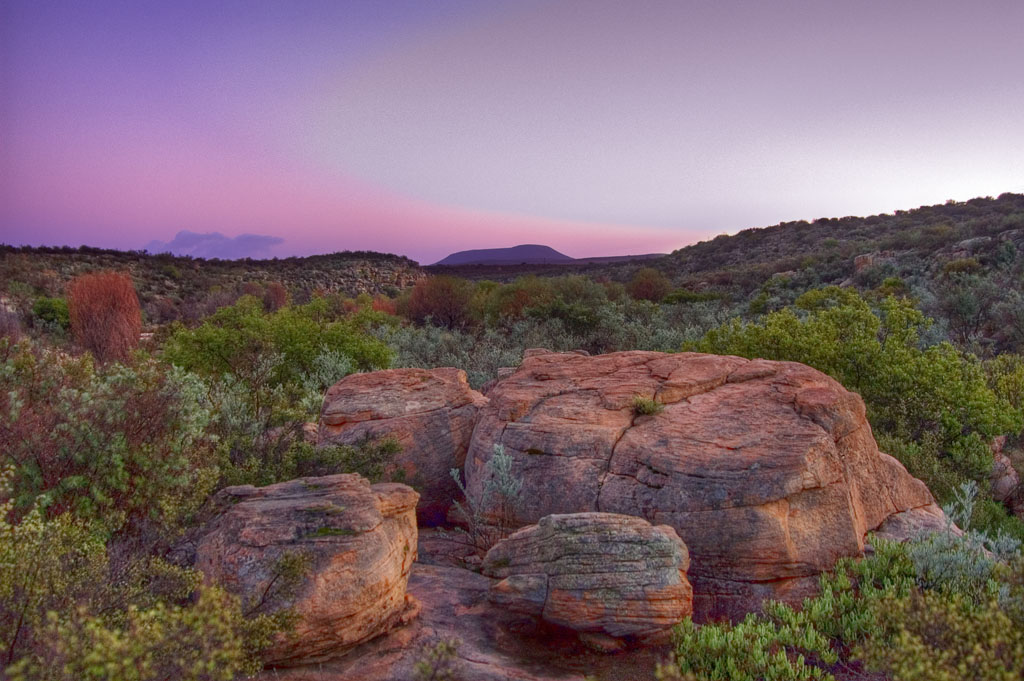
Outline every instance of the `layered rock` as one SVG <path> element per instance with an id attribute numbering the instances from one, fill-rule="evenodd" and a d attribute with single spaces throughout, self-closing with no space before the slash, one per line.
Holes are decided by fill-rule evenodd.
<path id="1" fill-rule="evenodd" d="M 295 480 L 260 488 L 245 486 L 230 487 L 220 491 L 214 501 L 222 510 L 204 527 L 196 542 L 195 564 L 207 578 L 239 596 L 246 612 L 274 612 L 288 607 L 298 616 L 293 635 L 280 638 L 264 656 L 268 666 L 306 664 L 340 655 L 357 645 L 381 634 L 415 614 L 415 602 L 406 597 L 406 587 L 417 546 L 415 511 L 418 494 L 406 485 L 389 483 L 374 485 L 357 475 L 344 474 Z M 281 568 L 290 557 L 306 565 L 295 586 Z"/>
<path id="2" fill-rule="evenodd" d="M 546 516 L 537 524 L 522 529 L 492 547 L 485 556 L 482 568 L 485 575 L 502 579 L 490 590 L 490 599 L 498 605 L 580 632 L 604 634 L 615 638 L 655 636 L 664 632 L 692 613 L 692 591 L 686 576 L 689 560 L 686 547 L 672 528 L 664 525 L 655 527 L 641 518 L 609 513 L 580 513 Z"/>
<path id="3" fill-rule="evenodd" d="M 689 353 L 624 352 L 591 357 L 562 353 L 527 354 L 519 370 L 493 387 L 475 430 L 465 468 L 470 498 L 481 503 L 494 443 L 501 443 L 523 481 L 523 503 L 512 520 L 517 526 L 535 523 L 546 515 L 598 511 L 633 515 L 673 527 L 690 551 L 695 617 L 741 616 L 767 597 L 795 602 L 816 590 L 818 575 L 841 557 L 861 554 L 866 533 L 894 514 L 934 503 L 924 484 L 910 476 L 896 460 L 878 452 L 861 399 L 822 373 L 801 364 Z M 663 408 L 658 414 L 638 415 L 633 406 L 637 396 L 658 402 Z"/>
<path id="4" fill-rule="evenodd" d="M 395 437 L 403 449 L 394 459 L 403 479 L 420 493 L 418 516 L 421 525 L 435 525 L 443 522 L 452 501 L 461 496 L 448 471 L 463 466 L 478 409 L 486 403 L 486 398 L 469 387 L 464 371 L 452 368 L 431 369 L 397 369 L 350 375 L 331 387 L 326 393 L 318 431 L 320 445 L 335 444 L 355 444 L 368 438 Z"/>

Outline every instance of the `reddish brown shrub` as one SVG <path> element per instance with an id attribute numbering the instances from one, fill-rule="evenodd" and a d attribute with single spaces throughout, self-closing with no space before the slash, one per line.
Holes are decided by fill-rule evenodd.
<path id="1" fill-rule="evenodd" d="M 266 285 L 263 297 L 264 306 L 267 311 L 272 312 L 276 311 L 287 305 L 289 300 L 289 295 L 285 286 L 278 282 L 271 282 Z"/>
<path id="2" fill-rule="evenodd" d="M 101 361 L 126 360 L 138 345 L 141 328 L 141 314 L 138 298 L 130 275 L 114 272 L 100 272 L 78 276 L 68 284 L 68 302 L 72 331 L 76 341 Z"/>
<path id="3" fill-rule="evenodd" d="M 627 286 L 627 292 L 635 299 L 659 302 L 671 291 L 671 284 L 665 275 L 656 269 L 648 267 L 637 271 Z"/>
<path id="4" fill-rule="evenodd" d="M 451 328 L 462 328 L 470 322 L 469 306 L 473 293 L 473 287 L 468 281 L 450 276 L 442 275 L 429 277 L 419 280 L 412 290 L 408 305 L 408 315 L 414 322 L 423 323 L 429 318 L 434 324 Z"/>
<path id="5" fill-rule="evenodd" d="M 386 297 L 378 295 L 372 302 L 372 309 L 375 311 L 382 312 L 389 315 L 397 315 L 397 305 L 396 301 Z"/>

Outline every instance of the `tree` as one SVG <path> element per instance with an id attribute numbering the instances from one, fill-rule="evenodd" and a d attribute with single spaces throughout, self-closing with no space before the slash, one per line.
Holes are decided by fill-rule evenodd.
<path id="1" fill-rule="evenodd" d="M 138 345 L 141 328 L 141 313 L 138 298 L 130 275 L 114 272 L 100 272 L 82 275 L 72 280 L 68 286 L 68 305 L 72 332 L 79 345 L 88 350 L 100 361 L 126 361 Z"/>

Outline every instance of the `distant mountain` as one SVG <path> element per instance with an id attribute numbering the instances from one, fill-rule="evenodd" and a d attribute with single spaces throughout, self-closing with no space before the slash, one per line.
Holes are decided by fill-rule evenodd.
<path id="1" fill-rule="evenodd" d="M 612 263 L 651 259 L 665 256 L 667 254 L 651 254 L 593 257 L 576 259 L 565 255 L 547 246 L 529 244 L 506 248 L 484 249 L 461 251 L 450 255 L 435 264 L 435 266 L 490 265 L 551 264 L 583 264 Z"/>
<path id="2" fill-rule="evenodd" d="M 534 244 L 527 244 L 507 248 L 481 249 L 462 251 L 452 254 L 435 264 L 448 266 L 465 265 L 549 264 L 566 263 L 571 263 L 575 260 L 547 246 Z"/>

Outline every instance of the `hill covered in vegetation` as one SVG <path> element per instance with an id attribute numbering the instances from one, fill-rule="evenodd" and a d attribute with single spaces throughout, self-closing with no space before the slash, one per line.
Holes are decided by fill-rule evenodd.
<path id="1" fill-rule="evenodd" d="M 262 260 L 223 260 L 96 248 L 13 247 L 0 244 L 0 293 L 22 312 L 29 310 L 41 298 L 60 298 L 68 281 L 77 275 L 93 271 L 110 270 L 126 272 L 132 276 L 147 323 L 162 323 L 180 319 L 196 320 L 235 300 L 243 294 L 280 297 L 284 291 L 297 302 L 307 301 L 316 293 L 340 293 L 353 298 L 360 293 L 395 296 L 423 276 L 418 264 L 406 257 L 367 251 L 349 251 L 303 257 Z"/>

